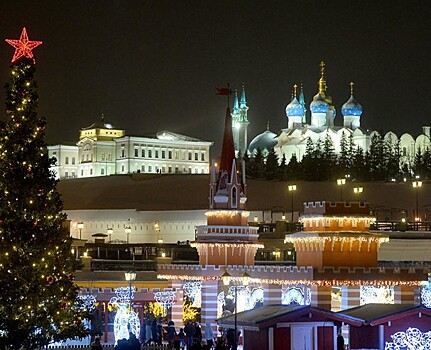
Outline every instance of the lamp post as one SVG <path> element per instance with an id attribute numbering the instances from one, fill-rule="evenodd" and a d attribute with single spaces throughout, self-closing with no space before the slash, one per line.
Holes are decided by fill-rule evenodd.
<path id="1" fill-rule="evenodd" d="M 126 242 L 128 245 L 129 241 L 129 236 L 131 232 L 131 228 L 130 226 L 126 226 L 125 228 L 125 232 L 127 236 L 126 238 Z"/>
<path id="2" fill-rule="evenodd" d="M 125 278 L 129 285 L 129 311 L 131 311 L 132 303 L 132 285 L 133 283 L 136 279 L 136 272 L 132 271 L 127 271 L 129 272 L 125 272 Z"/>
<path id="3" fill-rule="evenodd" d="M 346 179 L 344 178 L 340 178 L 342 179 L 337 179 L 337 185 L 340 186 L 340 201 L 343 201 L 343 186 L 345 185 L 346 181 Z"/>
<path id="4" fill-rule="evenodd" d="M 354 189 L 353 190 L 358 199 L 359 202 L 360 196 L 360 195 L 363 191 L 363 187 L 354 187 Z"/>
<path id="5" fill-rule="evenodd" d="M 79 239 L 83 238 L 82 237 L 82 230 L 84 226 L 84 224 L 81 220 L 77 225 L 77 226 L 79 230 Z"/>
<path id="6" fill-rule="evenodd" d="M 160 225 L 159 221 L 156 221 L 154 225 L 154 228 L 156 232 L 157 236 L 157 243 L 161 244 L 163 243 L 163 239 L 160 237 L 160 233 L 161 229 L 160 230 Z"/>
<path id="7" fill-rule="evenodd" d="M 413 181 L 412 184 L 416 191 L 416 207 L 415 216 L 415 220 L 417 223 L 420 219 L 418 209 L 419 208 L 418 201 L 418 196 L 419 188 L 423 187 L 422 186 L 422 181 Z"/>
<path id="8" fill-rule="evenodd" d="M 237 289 L 239 285 L 236 283 L 233 284 L 234 288 L 235 297 L 234 318 L 234 339 L 233 350 L 237 349 L 238 342 L 237 321 Z M 229 286 L 231 281 L 233 279 L 230 274 L 226 271 L 221 277 L 224 286 Z M 250 275 L 245 272 L 244 273 L 241 278 L 242 286 L 248 286 L 251 278 Z"/>
<path id="9" fill-rule="evenodd" d="M 113 229 L 114 228 L 107 228 L 107 233 L 109 236 L 109 241 L 110 243 L 112 239 Z"/>
<path id="10" fill-rule="evenodd" d="M 297 189 L 297 188 L 296 184 L 291 184 L 293 185 L 288 185 L 288 190 L 291 194 L 291 220 L 292 224 L 294 220 L 294 209 L 293 205 L 294 193 Z"/>

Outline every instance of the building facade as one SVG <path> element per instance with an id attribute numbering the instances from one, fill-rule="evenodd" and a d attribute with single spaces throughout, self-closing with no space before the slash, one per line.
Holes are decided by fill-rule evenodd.
<path id="1" fill-rule="evenodd" d="M 248 148 L 249 154 L 254 154 L 259 149 L 266 156 L 273 148 L 280 161 L 284 157 L 288 162 L 294 154 L 299 162 L 305 154 L 308 140 L 312 141 L 315 146 L 319 141 L 322 143 L 329 138 L 337 155 L 341 152 L 341 145 L 343 136 L 349 142 L 350 138 L 355 148 L 359 147 L 365 152 L 370 149 L 372 136 L 379 133 L 362 126 L 363 106 L 355 99 L 353 82 L 350 83 L 350 95 L 340 109 L 342 117 L 342 125 L 335 125 L 335 118 L 337 114 L 337 108 L 333 103 L 327 87 L 325 67 L 325 62 L 320 62 L 320 78 L 318 82 L 318 91 L 309 105 L 309 113 L 307 110 L 302 85 L 298 96 L 296 84 L 293 88 L 292 100 L 286 105 L 287 128 L 283 128 L 278 135 L 271 132 L 268 128 L 251 141 Z M 421 135 L 416 136 L 406 133 L 399 136 L 391 131 L 381 135 L 387 143 L 394 147 L 399 147 L 401 155 L 401 167 L 405 164 L 409 166 L 413 164 L 413 160 L 420 148 L 422 152 L 431 146 L 429 126 L 423 126 Z"/>
<path id="2" fill-rule="evenodd" d="M 80 130 L 79 140 L 76 145 L 71 146 L 61 145 L 48 146 L 49 156 L 57 159 L 56 163 L 52 168 L 58 178 L 78 178 L 100 176 L 106 176 L 116 174 L 145 173 L 184 174 L 209 174 L 209 150 L 213 143 L 166 131 L 161 131 L 154 135 L 140 136 L 127 136 L 125 130 L 116 128 L 105 122 L 103 115 L 100 121 Z"/>

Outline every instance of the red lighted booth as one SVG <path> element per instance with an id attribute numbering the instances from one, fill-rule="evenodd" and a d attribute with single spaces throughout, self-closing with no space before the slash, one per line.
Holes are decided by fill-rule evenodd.
<path id="1" fill-rule="evenodd" d="M 259 308 L 238 313 L 237 316 L 237 329 L 242 331 L 243 337 L 244 349 L 251 350 L 289 350 L 300 349 L 335 350 L 337 334 L 343 318 L 344 317 L 328 310 L 309 306 L 277 305 L 267 305 Z M 234 328 L 234 315 L 230 315 L 217 320 L 218 325 L 225 328 Z"/>

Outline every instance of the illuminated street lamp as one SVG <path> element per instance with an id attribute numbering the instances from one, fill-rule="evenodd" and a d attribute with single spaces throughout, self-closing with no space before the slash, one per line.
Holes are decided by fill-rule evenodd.
<path id="1" fill-rule="evenodd" d="M 288 190 L 291 194 L 291 222 L 295 221 L 294 220 L 294 209 L 293 205 L 294 193 L 297 189 L 297 188 L 296 184 L 291 184 L 293 185 L 288 185 Z"/>
<path id="2" fill-rule="evenodd" d="M 416 191 L 416 204 L 415 221 L 420 221 L 419 213 L 418 208 L 419 208 L 418 201 L 418 196 L 419 188 L 423 187 L 422 186 L 422 181 L 413 181 L 412 184 Z"/>
<path id="3" fill-rule="evenodd" d="M 129 236 L 131 232 L 132 231 L 130 226 L 126 226 L 125 228 L 125 232 L 127 236 L 126 241 L 127 245 L 129 242 Z"/>
<path id="4" fill-rule="evenodd" d="M 159 222 L 160 221 L 156 221 L 154 225 L 154 228 L 156 232 L 157 236 L 157 243 L 161 244 L 163 243 L 163 239 L 160 236 L 160 232 L 161 230 Z"/>
<path id="5" fill-rule="evenodd" d="M 342 179 L 337 179 L 337 184 L 340 188 L 340 201 L 343 201 L 343 187 L 346 183 L 346 179 L 344 178 L 340 178 Z"/>
<path id="6" fill-rule="evenodd" d="M 241 281 L 241 285 L 237 284 L 239 283 L 233 279 L 230 274 L 226 271 L 221 277 L 224 286 L 229 286 L 232 280 L 233 281 L 234 281 L 233 285 L 234 289 L 235 300 L 234 317 L 234 343 L 232 349 L 235 350 L 237 349 L 238 342 L 237 325 L 237 288 L 240 286 L 248 286 L 250 282 L 251 278 L 250 275 L 245 272 L 242 276 Z"/>
<path id="7" fill-rule="evenodd" d="M 109 241 L 110 243 L 112 239 L 113 229 L 114 228 L 107 228 L 107 233 L 109 236 Z"/>
<path id="8" fill-rule="evenodd" d="M 84 224 L 82 221 L 78 223 L 77 226 L 79 230 L 79 239 L 83 238 L 82 237 L 82 230 L 84 226 Z"/>
<path id="9" fill-rule="evenodd" d="M 132 304 L 132 285 L 133 283 L 136 279 L 136 272 L 132 271 L 127 271 L 129 272 L 125 272 L 125 278 L 129 285 L 129 309 L 131 312 Z"/>
<path id="10" fill-rule="evenodd" d="M 363 187 L 354 187 L 354 189 L 353 190 L 358 199 L 359 202 L 360 195 L 363 191 Z"/>

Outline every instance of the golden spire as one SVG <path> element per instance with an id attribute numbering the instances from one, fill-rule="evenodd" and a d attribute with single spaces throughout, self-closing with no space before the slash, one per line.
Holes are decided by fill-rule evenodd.
<path id="1" fill-rule="evenodd" d="M 270 123 L 268 119 L 267 124 L 267 131 L 271 130 L 270 129 Z"/>
<path id="2" fill-rule="evenodd" d="M 297 84 L 294 84 L 293 89 L 294 87 L 294 98 L 297 98 Z"/>
<path id="3" fill-rule="evenodd" d="M 353 95 L 354 87 L 354 82 L 350 82 L 350 89 L 351 95 Z"/>
<path id="4" fill-rule="evenodd" d="M 319 85 L 319 94 L 322 94 L 320 95 L 325 96 L 326 89 L 325 72 L 325 64 L 322 60 L 320 63 L 320 72 L 321 76 L 319 80 L 318 87 Z"/>

